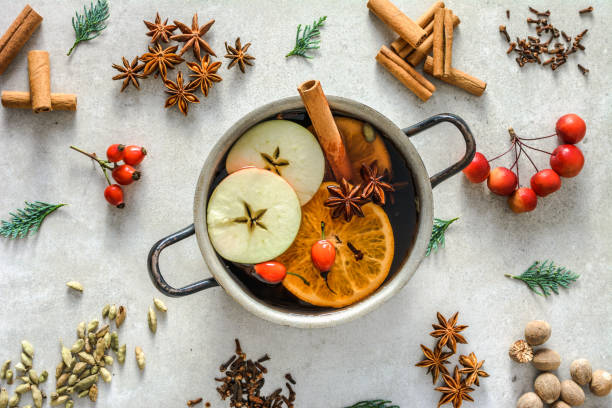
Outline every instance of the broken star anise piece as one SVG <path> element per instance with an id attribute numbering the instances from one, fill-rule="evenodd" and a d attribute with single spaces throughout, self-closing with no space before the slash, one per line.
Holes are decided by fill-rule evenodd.
<path id="1" fill-rule="evenodd" d="M 164 81 L 165 86 L 168 88 L 167 93 L 171 95 L 167 100 L 165 104 L 165 108 L 173 106 L 176 104 L 181 112 L 186 116 L 188 112 L 188 103 L 199 103 L 199 100 L 193 93 L 195 86 L 191 83 L 186 86 L 184 85 L 182 73 L 178 71 L 176 82 L 166 79 Z"/>
<path id="2" fill-rule="evenodd" d="M 468 394 L 475 390 L 468 386 L 465 382 L 461 380 L 461 375 L 457 366 L 455 368 L 453 377 L 443 373 L 443 379 L 445 383 L 445 386 L 435 388 L 436 391 L 440 391 L 443 394 L 438 403 L 438 407 L 448 403 L 452 403 L 454 408 L 461 408 L 463 400 L 474 402 L 473 398 Z"/>
<path id="3" fill-rule="evenodd" d="M 153 23 L 143 20 L 144 23 L 150 31 L 146 33 L 146 35 L 152 37 L 151 42 L 154 43 L 161 41 L 167 43 L 171 40 L 169 38 L 177 27 L 174 25 L 167 25 L 168 19 L 167 19 L 162 23 L 158 11 L 156 15 L 155 23 Z"/>
<path id="4" fill-rule="evenodd" d="M 120 72 L 122 72 L 111 79 L 116 80 L 124 79 L 121 91 L 122 92 L 131 82 L 135 88 L 139 89 L 139 84 L 138 79 L 141 78 L 141 79 L 146 78 L 146 75 L 138 72 L 142 71 L 145 65 L 143 64 L 138 65 L 138 57 L 135 57 L 131 64 L 128 61 L 125 57 L 122 57 L 123 67 L 119 65 L 115 64 L 111 65 Z"/>
<path id="5" fill-rule="evenodd" d="M 174 46 L 163 49 L 160 44 L 156 44 L 156 48 L 148 47 L 150 52 L 143 54 L 140 58 L 141 61 L 145 62 L 144 74 L 148 75 L 154 72 L 156 78 L 160 73 L 163 80 L 165 80 L 167 73 L 167 69 L 173 69 L 175 65 L 184 61 L 181 57 L 174 53 L 178 47 Z"/>
<path id="6" fill-rule="evenodd" d="M 459 358 L 459 362 L 465 367 L 458 371 L 462 374 L 466 374 L 465 382 L 468 387 L 474 384 L 479 387 L 479 377 L 487 377 L 490 375 L 480 368 L 484 365 L 484 360 L 478 362 L 476 355 L 472 351 L 468 356 L 462 355 Z"/>
<path id="7" fill-rule="evenodd" d="M 438 311 L 437 318 L 440 324 L 432 324 L 434 331 L 429 334 L 433 337 L 439 338 L 437 347 L 441 348 L 446 345 L 453 353 L 456 353 L 456 348 L 457 342 L 464 344 L 467 344 L 467 340 L 459 333 L 469 326 L 463 325 L 457 326 L 458 312 L 457 312 L 447 321 Z"/>
<path id="8" fill-rule="evenodd" d="M 387 176 L 387 170 L 380 174 L 378 172 L 377 162 L 375 161 L 369 166 L 362 164 L 360 171 L 362 179 L 365 184 L 362 191 L 362 195 L 365 199 L 372 198 L 373 201 L 384 206 L 386 201 L 385 196 L 385 191 L 393 192 L 394 188 L 387 182 L 383 181 Z"/>
<path id="9" fill-rule="evenodd" d="M 427 373 L 431 372 L 432 376 L 433 383 L 436 383 L 440 374 L 444 375 L 444 374 L 448 375 L 449 373 L 447 369 L 443 364 L 449 364 L 448 360 L 453 354 L 449 352 L 443 353 L 441 348 L 436 347 L 433 351 L 421 344 L 420 346 L 426 358 L 415 365 L 417 366 L 427 368 Z"/>
<path id="10" fill-rule="evenodd" d="M 332 218 L 336 218 L 343 214 L 346 221 L 350 221 L 355 214 L 361 217 L 365 217 L 360 207 L 366 202 L 359 193 L 361 189 L 361 185 L 353 186 L 343 178 L 340 186 L 336 185 L 330 185 L 327 188 L 331 196 L 325 201 L 324 205 L 328 207 L 332 208 Z"/>
<path id="11" fill-rule="evenodd" d="M 232 59 L 232 60 L 228 66 L 228 69 L 232 68 L 234 65 L 238 64 L 241 71 L 245 74 L 246 65 L 252 66 L 253 64 L 249 61 L 256 58 L 246 53 L 251 44 L 250 42 L 246 44 L 242 48 L 240 38 L 238 37 L 235 42 L 235 48 L 225 43 L 226 53 L 225 58 Z"/>
<path id="12" fill-rule="evenodd" d="M 195 58 L 199 61 L 201 60 L 201 50 L 205 51 L 213 56 L 217 56 L 207 42 L 202 38 L 209 30 L 215 21 L 214 18 L 201 27 L 199 27 L 197 12 L 192 19 L 192 26 L 190 29 L 187 25 L 175 20 L 174 23 L 182 33 L 171 37 L 172 40 L 185 43 L 179 54 L 181 56 L 190 48 L 192 48 Z"/>
<path id="13" fill-rule="evenodd" d="M 213 83 L 222 81 L 222 78 L 217 73 L 222 63 L 218 61 L 211 63 L 210 60 L 210 55 L 206 55 L 199 64 L 192 62 L 187 62 L 187 67 L 196 73 L 188 76 L 195 78 L 190 82 L 195 88 L 200 87 L 203 94 L 206 97 L 210 88 L 212 87 Z"/>

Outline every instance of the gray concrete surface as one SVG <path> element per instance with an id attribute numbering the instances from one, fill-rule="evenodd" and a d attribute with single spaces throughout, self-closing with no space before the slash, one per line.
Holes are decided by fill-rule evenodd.
<path id="1" fill-rule="evenodd" d="M 423 370 L 413 366 L 421 357 L 418 344 L 434 345 L 428 334 L 437 310 L 448 315 L 458 310 L 470 345 L 459 346 L 460 353 L 476 352 L 490 375 L 474 393 L 474 407 L 511 407 L 523 392 L 531 391 L 536 369 L 510 362 L 507 347 L 522 335 L 524 324 L 531 319 L 548 319 L 554 332 L 548 344 L 564 358 L 558 376 L 569 378 L 568 364 L 577 357 L 589 358 L 595 368 L 612 369 L 611 257 L 612 237 L 610 149 L 610 48 L 612 4 L 608 2 L 524 1 L 448 1 L 462 22 L 456 33 L 454 65 L 489 82 L 484 96 L 477 98 L 434 80 L 438 89 L 428 103 L 422 103 L 373 61 L 378 48 L 395 36 L 358 1 L 204 1 L 112 2 L 108 29 L 92 42 L 80 45 L 69 59 L 65 54 L 74 40 L 70 18 L 83 1 L 30 1 L 45 21 L 0 80 L 1 90 L 28 90 L 26 52 L 35 48 L 51 52 L 52 91 L 78 93 L 79 112 L 38 114 L 0 108 L 0 215 L 4 218 L 27 199 L 71 204 L 49 217 L 38 234 L 24 241 L 0 241 L 0 359 L 19 359 L 19 340 L 28 339 L 36 346 L 35 368 L 52 370 L 59 361 L 59 339 L 71 344 L 78 321 L 98 317 L 104 303 L 126 304 L 128 316 L 121 333 L 129 348 L 126 365 L 113 368 L 114 382 L 100 385 L 99 407 L 181 407 L 190 398 L 202 396 L 216 408 L 228 406 L 216 396 L 214 379 L 219 363 L 232 353 L 232 338 L 239 337 L 252 357 L 270 352 L 267 391 L 284 382 L 282 375 L 290 370 L 297 380 L 298 407 L 339 408 L 365 398 L 389 398 L 403 407 L 434 407 L 439 397 Z M 508 146 L 507 126 L 512 125 L 524 137 L 550 134 L 559 115 L 573 111 L 586 118 L 589 133 L 581 145 L 587 164 L 578 178 L 565 180 L 561 191 L 539 202 L 537 210 L 527 215 L 512 215 L 504 200 L 458 176 L 435 188 L 435 213 L 439 218 L 462 217 L 447 233 L 447 248 L 426 260 L 404 290 L 377 311 L 353 323 L 331 329 L 307 331 L 276 326 L 247 314 L 218 287 L 184 299 L 165 299 L 170 309 L 167 316 L 161 316 L 155 337 L 147 329 L 146 312 L 153 296 L 159 296 L 146 274 L 146 255 L 154 241 L 191 223 L 194 187 L 202 162 L 215 140 L 241 116 L 264 103 L 296 93 L 296 85 L 313 77 L 321 80 L 327 93 L 353 98 L 374 107 L 403 127 L 439 112 L 452 112 L 464 117 L 477 138 L 478 150 L 490 156 Z M 156 79 L 143 80 L 140 93 L 132 88 L 121 94 L 111 64 L 145 52 L 148 39 L 142 19 L 152 20 L 156 12 L 187 22 L 196 11 L 203 22 L 211 17 L 217 19 L 207 38 L 218 55 L 223 55 L 223 43 L 239 37 L 253 43 L 251 50 L 257 61 L 247 74 L 221 68 L 223 79 L 185 118 L 175 110 L 165 110 L 162 84 Z M 572 34 L 589 27 L 584 43 L 588 47 L 555 73 L 534 66 L 521 70 L 505 53 L 506 45 L 498 33 L 498 24 L 507 24 L 512 36 L 527 34 L 527 4 L 554 12 L 550 21 Z M 112 209 L 103 199 L 104 180 L 96 166 L 67 147 L 72 144 L 101 153 L 113 142 L 144 144 L 151 153 L 142 165 L 143 179 L 127 189 L 127 207 L 123 210 Z M 503 273 L 519 274 L 536 259 L 551 259 L 583 275 L 577 284 L 547 299 L 532 294 L 520 283 L 504 278 Z M 431 174 L 462 156 L 462 141 L 450 127 L 441 127 L 413 139 Z M 167 250 L 161 264 L 172 284 L 180 285 L 208 276 L 194 238 Z M 285 59 L 284 54 L 293 47 L 295 27 L 327 14 L 321 49 L 313 60 Z M 4 30 L 23 7 L 24 2 L 1 0 L 0 29 Z M 399 0 L 395 3 L 414 17 L 420 14 L 429 2 Z M 141 374 L 135 365 L 133 348 L 140 344 L 147 355 L 147 368 Z M 610 408 L 612 397 L 596 398 L 587 393 L 586 408 Z M 63 284 L 74 279 L 85 284 L 84 294 L 70 293 Z M 594 15 L 578 17 L 577 9 L 593 4 Z M 584 78 L 575 66 L 578 61 L 592 71 Z M 536 156 L 539 166 L 546 166 L 546 156 Z M 504 13 L 508 6 L 513 14 L 508 22 Z M 80 399 L 76 406 L 94 406 Z M 553 141 L 540 143 L 551 150 Z M 53 385 L 43 387 L 49 395 Z"/>

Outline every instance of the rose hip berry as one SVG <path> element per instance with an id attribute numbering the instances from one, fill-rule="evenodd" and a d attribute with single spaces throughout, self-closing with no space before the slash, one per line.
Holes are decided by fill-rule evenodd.
<path id="1" fill-rule="evenodd" d="M 556 133 L 563 143 L 568 144 L 575 144 L 579 142 L 584 138 L 586 131 L 586 124 L 582 118 L 575 114 L 567 114 L 558 119 L 556 126 Z"/>
<path id="2" fill-rule="evenodd" d="M 539 197 L 544 197 L 560 189 L 562 184 L 560 176 L 552 169 L 545 169 L 538 172 L 532 176 L 530 184 L 532 188 Z"/>
<path id="3" fill-rule="evenodd" d="M 584 156 L 579 148 L 570 144 L 565 144 L 557 147 L 552 153 L 550 160 L 551 168 L 562 177 L 571 178 L 579 174 L 584 164 Z"/>
<path id="4" fill-rule="evenodd" d="M 467 167 L 462 170 L 468 180 L 473 183 L 480 183 L 486 180 L 489 175 L 490 169 L 489 163 L 485 157 L 482 153 L 476 152 L 472 161 Z"/>
<path id="5" fill-rule="evenodd" d="M 321 226 L 321 230 L 322 234 L 321 239 L 312 245 L 311 250 L 311 258 L 314 265 L 320 272 L 326 272 L 330 270 L 334 263 L 336 254 L 336 250 L 333 244 L 329 240 L 325 239 L 325 235 L 324 231 L 325 225 L 322 221 Z"/>
<path id="6" fill-rule="evenodd" d="M 254 265 L 253 269 L 257 278 L 265 283 L 273 284 L 277 284 L 281 282 L 285 277 L 287 275 L 286 268 L 282 263 L 275 261 L 269 261 Z"/>
<path id="7" fill-rule="evenodd" d="M 146 148 L 134 145 L 129 145 L 124 148 L 123 153 L 123 160 L 126 164 L 130 165 L 135 166 L 141 163 L 144 159 L 147 153 Z"/>
<path id="8" fill-rule="evenodd" d="M 537 197 L 535 192 L 530 188 L 525 187 L 521 187 L 515 191 L 508 199 L 508 203 L 513 212 L 518 213 L 528 212 L 534 210 L 537 205 Z"/>
<path id="9" fill-rule="evenodd" d="M 121 161 L 124 157 L 124 152 L 125 146 L 122 144 L 111 144 L 107 149 L 106 153 L 108 160 L 115 163 Z"/>
<path id="10" fill-rule="evenodd" d="M 517 182 L 517 177 L 515 173 L 508 169 L 504 167 L 495 167 L 490 173 L 487 182 L 487 186 L 493 193 L 504 196 L 507 196 L 513 193 L 516 188 Z"/>
<path id="11" fill-rule="evenodd" d="M 128 164 L 124 164 L 117 167 L 112 170 L 112 176 L 115 181 L 119 184 L 124 185 L 129 185 L 134 181 L 140 179 L 140 173 L 135 168 Z"/>
<path id="12" fill-rule="evenodd" d="M 125 207 L 123 191 L 121 187 L 117 184 L 113 184 L 107 186 L 104 191 L 104 196 L 107 201 L 112 205 L 118 207 L 116 208 L 121 208 Z"/>

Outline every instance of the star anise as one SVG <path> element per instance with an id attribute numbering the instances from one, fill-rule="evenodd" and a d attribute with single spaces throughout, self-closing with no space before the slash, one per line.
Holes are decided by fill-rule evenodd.
<path id="1" fill-rule="evenodd" d="M 167 25 L 168 19 L 167 19 L 162 23 L 158 11 L 156 15 L 155 23 L 153 23 L 143 20 L 144 23 L 150 31 L 145 34 L 152 37 L 151 42 L 155 43 L 161 40 L 166 43 L 170 42 L 169 41 L 169 37 L 177 27 L 174 25 Z"/>
<path id="2" fill-rule="evenodd" d="M 252 66 L 253 65 L 249 60 L 255 60 L 256 58 L 246 53 L 251 44 L 252 43 L 248 43 L 242 48 L 241 43 L 239 36 L 235 42 L 235 48 L 225 43 L 226 53 L 225 58 L 232 59 L 231 63 L 228 65 L 228 69 L 232 68 L 234 65 L 238 64 L 241 71 L 245 74 L 246 65 Z"/>
<path id="3" fill-rule="evenodd" d="M 437 347 L 441 348 L 446 345 L 454 353 L 456 353 L 456 346 L 457 342 L 464 344 L 468 344 L 466 340 L 459 332 L 467 328 L 469 326 L 463 325 L 457 326 L 458 312 L 457 312 L 447 321 L 438 311 L 437 318 L 440 324 L 432 324 L 434 331 L 429 334 L 435 338 L 439 338 Z"/>
<path id="4" fill-rule="evenodd" d="M 185 61 L 181 57 L 174 53 L 178 47 L 174 46 L 163 49 L 160 44 L 156 44 L 156 48 L 148 47 L 149 52 L 144 54 L 140 57 L 141 61 L 145 62 L 144 73 L 148 75 L 154 72 L 156 78 L 160 73 L 164 81 L 167 74 L 167 69 L 173 69 L 175 65 Z"/>
<path id="5" fill-rule="evenodd" d="M 210 55 L 206 55 L 201 61 L 201 65 L 193 62 L 187 62 L 187 67 L 196 73 L 188 76 L 196 78 L 189 83 L 192 84 L 196 87 L 200 86 L 201 90 L 205 97 L 208 95 L 208 90 L 212 87 L 213 83 L 222 81 L 222 78 L 216 73 L 220 67 L 222 63 L 218 61 L 211 63 L 210 60 Z"/>
<path id="6" fill-rule="evenodd" d="M 371 197 L 373 201 L 381 205 L 385 205 L 385 191 L 393 192 L 394 188 L 387 182 L 382 180 L 388 176 L 386 169 L 382 174 L 378 174 L 378 169 L 377 162 L 375 161 L 369 166 L 362 164 L 360 171 L 362 179 L 365 184 L 362 191 L 362 196 L 366 199 Z"/>
<path id="7" fill-rule="evenodd" d="M 343 214 L 347 222 L 350 221 L 355 214 L 361 217 L 365 217 L 360 206 L 366 203 L 359 193 L 362 185 L 353 186 L 343 178 L 340 186 L 336 185 L 330 185 L 327 188 L 331 196 L 325 201 L 324 205 L 333 209 L 332 212 L 332 218 L 336 218 Z"/>
<path id="8" fill-rule="evenodd" d="M 113 63 L 112 67 L 122 72 L 111 79 L 116 80 L 124 79 L 121 91 L 122 92 L 131 82 L 135 88 L 139 89 L 139 84 L 138 79 L 141 78 L 141 79 L 146 78 L 146 75 L 138 72 L 142 71 L 145 65 L 143 64 L 138 65 L 138 57 L 135 57 L 131 64 L 128 61 L 125 57 L 122 57 L 123 67 L 119 65 Z"/>
<path id="9" fill-rule="evenodd" d="M 188 111 L 188 103 L 200 103 L 199 99 L 193 93 L 196 87 L 191 83 L 186 86 L 184 85 L 182 73 L 178 71 L 176 82 L 166 79 L 164 81 L 165 86 L 168 88 L 167 93 L 171 95 L 167 100 L 165 104 L 166 109 L 177 104 L 180 111 L 186 116 Z"/>
<path id="10" fill-rule="evenodd" d="M 440 374 L 444 374 L 448 375 L 449 373 L 447 369 L 443 364 L 449 364 L 448 360 L 453 354 L 449 352 L 443 353 L 441 348 L 436 347 L 433 351 L 429 349 L 425 345 L 420 345 L 421 348 L 426 358 L 415 365 L 417 366 L 427 368 L 427 373 L 431 372 L 432 376 L 433 383 L 436 383 Z"/>
<path id="11" fill-rule="evenodd" d="M 465 368 L 460 369 L 459 372 L 467 375 L 465 382 L 467 386 L 471 386 L 473 384 L 479 386 L 479 377 L 487 377 L 490 375 L 483 370 L 481 370 L 482 365 L 484 364 L 484 360 L 478 362 L 476 355 L 472 352 L 468 356 L 462 355 L 459 357 L 459 361 Z"/>
<path id="12" fill-rule="evenodd" d="M 187 25 L 175 20 L 174 23 L 183 34 L 174 35 L 170 38 L 176 41 L 185 43 L 179 54 L 181 56 L 190 48 L 192 48 L 195 57 L 199 62 L 201 59 L 201 49 L 215 57 L 216 55 L 207 42 L 202 38 L 215 22 L 214 18 L 201 27 L 199 28 L 197 12 L 192 19 L 192 26 L 190 29 Z"/>
<path id="13" fill-rule="evenodd" d="M 448 403 L 452 403 L 454 408 L 461 408 L 463 400 L 474 402 L 473 398 L 468 394 L 475 390 L 468 386 L 465 382 L 461 380 L 461 375 L 457 366 L 455 368 L 453 377 L 443 373 L 443 379 L 446 385 L 434 389 L 443 393 L 443 394 L 438 403 L 438 407 Z"/>

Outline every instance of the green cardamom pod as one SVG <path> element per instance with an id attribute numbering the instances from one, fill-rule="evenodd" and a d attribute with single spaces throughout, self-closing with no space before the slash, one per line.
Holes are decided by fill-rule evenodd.
<path id="1" fill-rule="evenodd" d="M 17 386 L 14 391 L 18 394 L 22 394 L 30 391 L 31 389 L 31 384 L 27 383 L 25 383 Z"/>
<path id="2" fill-rule="evenodd" d="M 85 352 L 82 352 L 78 353 L 78 355 L 81 360 L 91 365 L 95 365 L 96 362 L 93 356 L 92 355 Z"/>
<path id="3" fill-rule="evenodd" d="M 74 407 L 74 403 L 73 400 L 70 400 L 66 402 L 65 408 L 72 408 Z"/>
<path id="4" fill-rule="evenodd" d="M 103 360 L 106 365 L 113 365 L 114 361 L 113 357 L 109 355 L 104 355 Z"/>
<path id="5" fill-rule="evenodd" d="M 37 385 L 39 381 L 39 377 L 37 373 L 34 369 L 30 369 L 28 373 L 29 379 L 31 383 Z"/>
<path id="6" fill-rule="evenodd" d="M 84 347 L 85 343 L 84 339 L 78 338 L 76 341 L 72 346 L 70 350 L 73 353 L 77 353 L 81 351 L 82 351 L 83 347 Z"/>
<path id="7" fill-rule="evenodd" d="M 68 373 L 63 373 L 56 381 L 56 387 L 60 387 L 64 386 L 67 382 L 70 376 L 70 374 Z"/>
<path id="8" fill-rule="evenodd" d="M 94 365 L 90 370 L 91 374 L 97 374 L 99 370 L 100 367 L 98 365 Z"/>
<path id="9" fill-rule="evenodd" d="M 111 334 L 107 332 L 104 336 L 103 338 L 105 346 L 105 350 L 106 349 L 110 348 L 111 342 Z"/>
<path id="10" fill-rule="evenodd" d="M 72 371 L 73 373 L 78 375 L 82 373 L 86 368 L 87 367 L 87 363 L 82 361 L 77 363 L 76 363 Z"/>
<path id="11" fill-rule="evenodd" d="M 69 396 L 67 395 L 61 395 L 63 396 L 59 396 L 55 399 L 51 399 L 51 401 L 50 405 L 52 406 L 56 406 L 64 404 L 69 398 Z"/>
<path id="12" fill-rule="evenodd" d="M 30 358 L 33 358 L 34 354 L 34 349 L 31 343 L 26 340 L 23 340 L 21 343 L 22 348 L 23 352 L 27 354 Z"/>
<path id="13" fill-rule="evenodd" d="M 7 390 L 5 388 L 1 388 L 0 391 L 0 408 L 7 408 L 9 398 Z"/>
<path id="14" fill-rule="evenodd" d="M 120 346 L 117 352 L 116 351 L 117 355 L 118 362 L 122 364 L 125 362 L 126 354 L 126 344 L 122 344 L 124 345 Z"/>
<path id="15" fill-rule="evenodd" d="M 83 321 L 84 322 L 80 322 L 77 327 L 77 337 L 80 338 L 84 338 L 85 336 L 86 323 Z"/>
<path id="16" fill-rule="evenodd" d="M 79 398 L 82 398 L 88 396 L 89 392 L 89 389 L 88 389 L 81 391 L 78 395 Z"/>
<path id="17" fill-rule="evenodd" d="M 118 350 L 119 346 L 118 336 L 117 332 L 112 332 L 111 335 L 111 342 L 110 346 L 115 352 Z"/>
<path id="18" fill-rule="evenodd" d="M 67 386 L 66 393 L 66 394 L 70 395 L 71 394 L 74 392 L 74 387 L 70 386 L 68 388 Z"/>
<path id="19" fill-rule="evenodd" d="M 69 377 L 68 381 L 68 385 L 71 386 L 75 385 L 78 381 L 78 376 L 75 374 L 71 374 Z"/>
<path id="20" fill-rule="evenodd" d="M 75 390 L 79 392 L 89 388 L 94 384 L 96 383 L 98 379 L 98 375 L 97 374 L 93 374 L 79 381 L 74 387 Z"/>
<path id="21" fill-rule="evenodd" d="M 93 384 L 89 390 L 89 398 L 92 402 L 96 402 L 98 394 L 97 384 Z"/>
<path id="22" fill-rule="evenodd" d="M 43 399 L 42 393 L 38 387 L 36 386 L 32 386 L 32 397 L 34 405 L 36 408 L 40 408 L 42 407 Z"/>
<path id="23" fill-rule="evenodd" d="M 68 388 L 67 386 L 64 386 L 57 388 L 55 392 L 58 396 L 61 395 L 66 394 Z"/>
<path id="24" fill-rule="evenodd" d="M 32 363 L 32 358 L 27 355 L 26 353 L 22 352 L 21 355 L 21 361 L 24 366 L 29 369 L 30 368 L 32 367 L 33 361 Z"/>
<path id="25" fill-rule="evenodd" d="M 22 408 L 32 408 L 32 405 L 28 405 L 30 404 L 26 405 Z"/>
<path id="26" fill-rule="evenodd" d="M 7 370 L 9 369 L 11 362 L 11 360 L 6 360 L 2 365 L 0 368 L 0 379 L 5 379 L 6 377 Z"/>
<path id="27" fill-rule="evenodd" d="M 135 349 L 135 355 L 137 363 L 138 366 L 140 370 L 144 370 L 146 362 L 145 359 L 145 355 L 142 349 L 138 346 L 136 346 Z"/>
<path id="28" fill-rule="evenodd" d="M 20 380 L 25 383 L 31 383 L 31 381 L 29 377 L 30 376 L 23 376 L 19 377 Z"/>
<path id="29" fill-rule="evenodd" d="M 70 367 L 73 359 L 72 352 L 62 344 L 61 348 L 61 352 L 62 360 L 64 364 L 66 367 Z"/>
<path id="30" fill-rule="evenodd" d="M 102 337 L 109 332 L 109 330 L 110 326 L 108 324 L 100 328 L 96 334 L 96 338 L 100 338 Z"/>
<path id="31" fill-rule="evenodd" d="M 24 363 L 18 362 L 19 363 L 15 364 L 15 368 L 18 373 L 23 374 L 27 372 L 27 368 L 22 364 Z"/>
<path id="32" fill-rule="evenodd" d="M 86 369 L 86 370 L 82 372 L 79 376 L 79 380 L 83 379 L 87 377 L 92 374 L 90 369 Z"/>
<path id="33" fill-rule="evenodd" d="M 123 306 L 119 306 L 117 313 L 116 320 L 115 318 L 116 327 L 118 328 L 122 325 L 125 320 L 127 312 L 126 308 Z"/>
<path id="34" fill-rule="evenodd" d="M 18 394 L 14 394 L 8 401 L 8 407 L 11 408 L 17 407 L 20 401 L 20 395 Z"/>
<path id="35" fill-rule="evenodd" d="M 105 351 L 105 344 L 104 339 L 99 339 L 96 344 L 96 347 L 94 353 L 94 358 L 96 362 L 100 362 L 101 361 Z"/>
<path id="36" fill-rule="evenodd" d="M 110 306 L 108 314 L 108 317 L 111 321 L 116 319 L 117 313 L 117 309 L 116 305 L 112 304 L 114 305 Z"/>
<path id="37" fill-rule="evenodd" d="M 91 332 L 89 333 L 88 334 L 88 342 L 93 346 L 91 347 L 95 346 L 97 340 L 95 334 L 96 333 Z"/>
<path id="38" fill-rule="evenodd" d="M 155 307 L 159 310 L 163 312 L 167 312 L 167 307 L 162 300 L 158 299 L 159 298 L 154 298 L 153 300 Z"/>
<path id="39" fill-rule="evenodd" d="M 70 281 L 66 283 L 67 286 L 72 289 L 81 292 L 83 292 L 84 289 L 82 284 L 76 281 Z"/>
<path id="40" fill-rule="evenodd" d="M 106 368 L 102 367 L 100 369 L 100 375 L 105 382 L 111 382 L 112 378 L 112 376 L 111 374 Z"/>
<path id="41" fill-rule="evenodd" d="M 47 380 L 48 376 L 48 373 L 45 369 L 40 375 L 38 379 L 38 384 L 43 383 Z"/>
<path id="42" fill-rule="evenodd" d="M 12 370 L 8 369 L 6 373 L 6 381 L 9 385 L 13 384 L 13 379 L 14 381 L 13 374 Z"/>
<path id="43" fill-rule="evenodd" d="M 100 322 L 96 319 L 91 320 L 87 326 L 87 332 L 89 333 L 94 332 L 97 330 L 99 323 Z"/>
<path id="44" fill-rule="evenodd" d="M 155 311 L 152 307 L 149 307 L 148 316 L 148 325 L 150 329 L 153 333 L 155 333 L 157 328 L 157 317 Z"/>
<path id="45" fill-rule="evenodd" d="M 108 316 L 110 308 L 110 306 L 111 305 L 107 304 L 103 307 L 102 312 L 102 317 L 105 318 Z"/>

